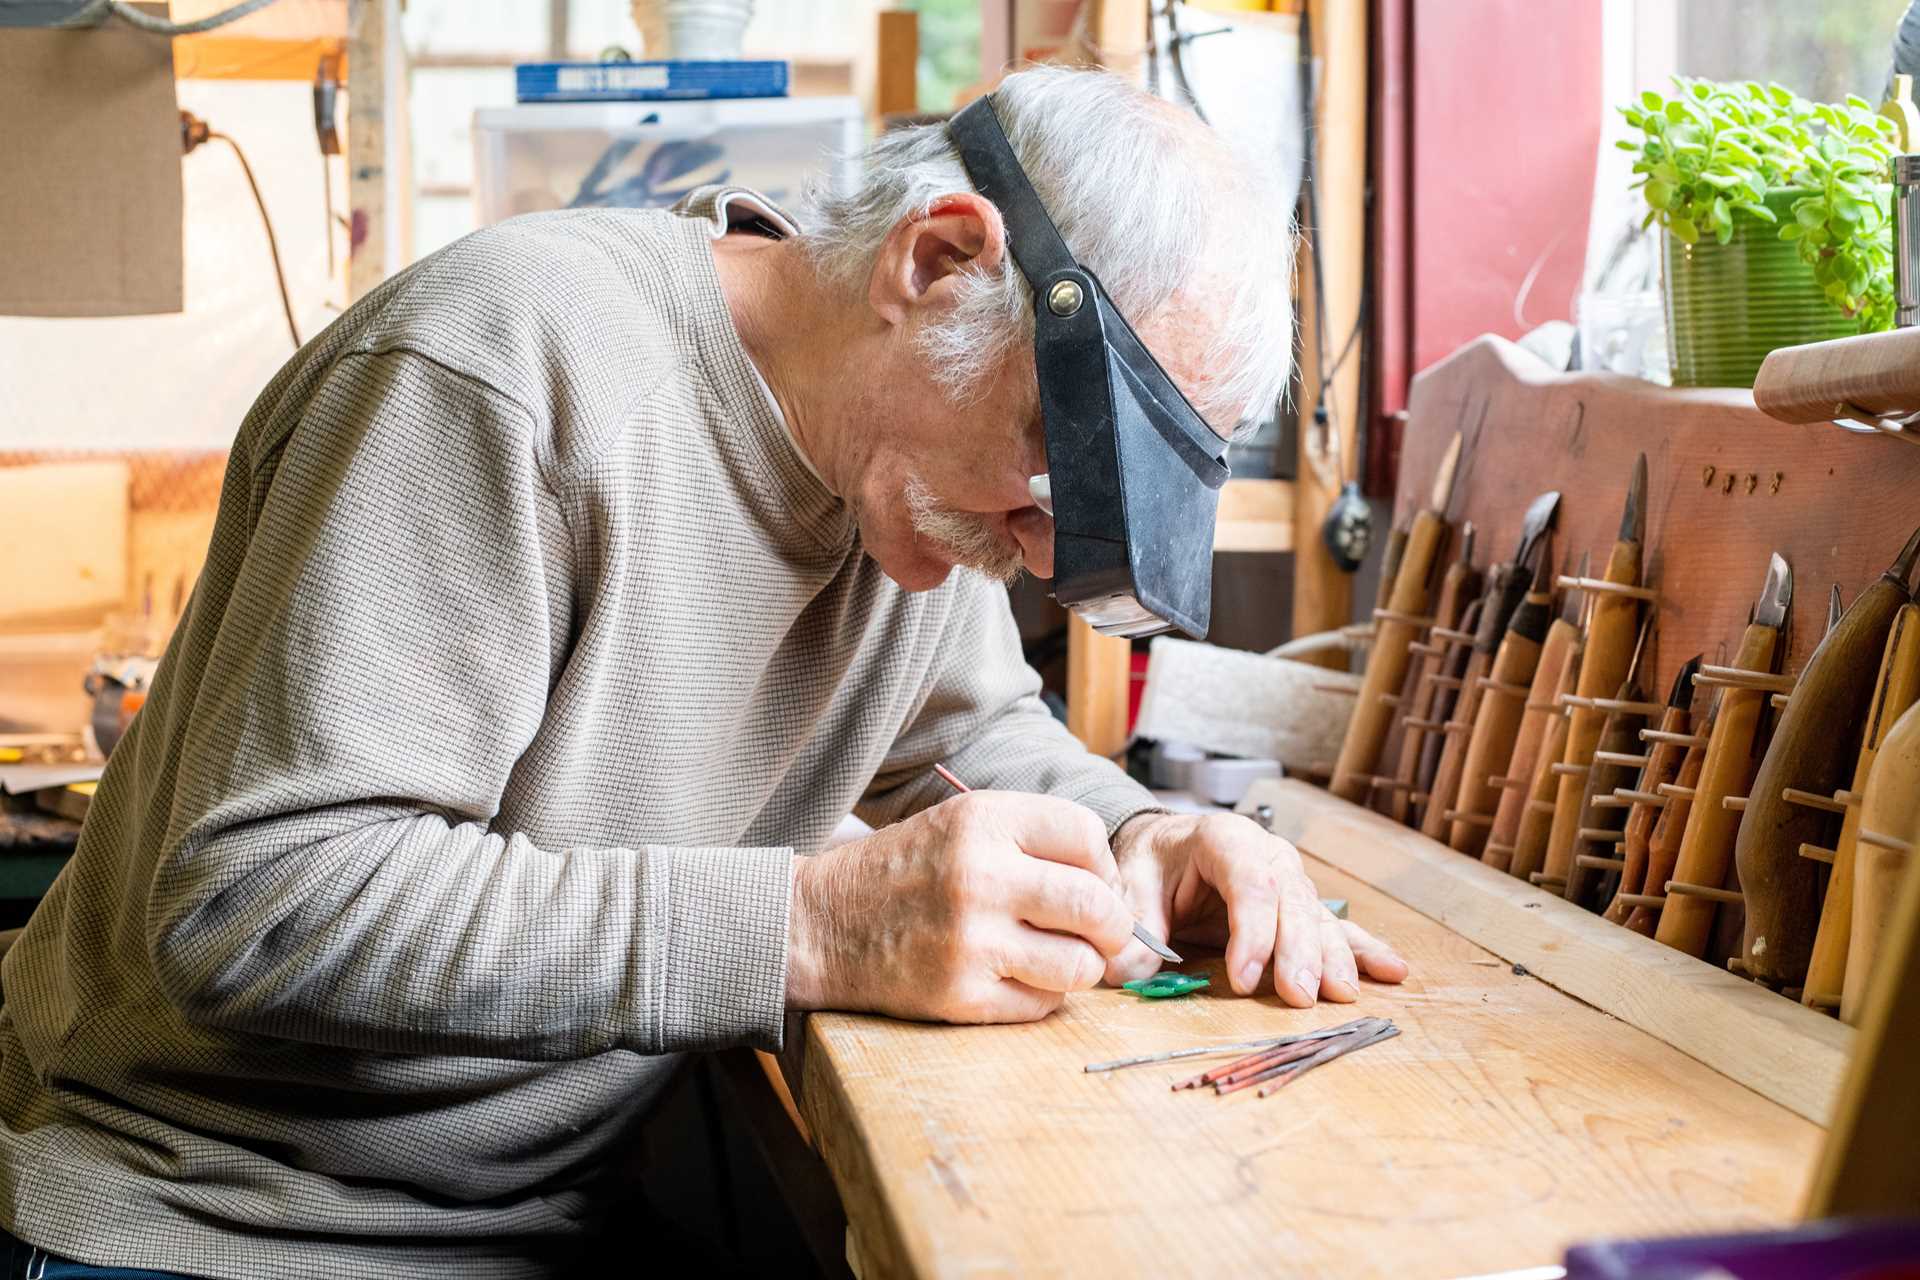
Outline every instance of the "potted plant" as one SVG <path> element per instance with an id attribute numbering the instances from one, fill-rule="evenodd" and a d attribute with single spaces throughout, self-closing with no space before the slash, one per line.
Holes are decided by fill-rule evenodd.
<path id="1" fill-rule="evenodd" d="M 1622 112 L 1640 136 L 1616 144 L 1638 154 L 1634 167 L 1649 207 L 1647 221 L 1664 227 L 1663 269 L 1672 375 L 1676 386 L 1750 386 L 1766 353 L 1778 347 L 1885 329 L 1892 323 L 1893 297 L 1889 163 L 1897 148 L 1895 124 L 1856 96 L 1838 104 L 1813 104 L 1781 86 L 1676 78 L 1672 97 L 1649 90 Z"/>

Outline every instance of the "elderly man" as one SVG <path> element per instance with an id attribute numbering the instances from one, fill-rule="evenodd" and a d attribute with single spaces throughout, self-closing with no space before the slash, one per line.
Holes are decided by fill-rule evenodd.
<path id="1" fill-rule="evenodd" d="M 1051 570 L 1051 525 L 1028 491 L 1045 464 L 1028 290 L 1012 266 L 1001 213 L 971 187 L 942 128 L 889 134 L 868 151 L 858 192 L 824 200 L 807 230 L 751 191 L 707 189 L 674 212 L 586 211 L 527 217 L 463 240 L 382 286 L 306 347 L 269 385 L 239 430 L 205 572 L 143 712 L 112 759 L 76 856 L 6 960 L 0 1030 L 0 1218 L 31 1255 L 222 1278 L 554 1275 L 609 1211 L 603 1171 L 687 1051 L 780 1043 L 785 1010 L 835 1008 L 959 1022 L 1038 1019 L 1074 990 L 1149 973 L 1156 962 L 1130 927 L 1224 945 L 1235 992 L 1270 981 L 1289 1004 L 1353 1000 L 1361 973 L 1392 982 L 1406 971 L 1391 950 L 1323 911 L 1293 849 L 1240 817 L 1174 817 L 1050 719 L 1022 657 L 1000 579 Z M 994 101 L 1016 152 L 1065 237 L 1200 411 L 1222 432 L 1281 391 L 1287 350 L 1285 209 L 1194 120 L 1102 74 L 1034 70 L 1007 79 Z M 881 829 L 812 857 L 849 810 Z M 929 766 L 943 759 L 981 792 L 945 801 Z"/>

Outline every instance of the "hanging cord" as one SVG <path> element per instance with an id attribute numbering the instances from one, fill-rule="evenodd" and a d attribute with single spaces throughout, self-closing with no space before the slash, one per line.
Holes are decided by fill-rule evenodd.
<path id="1" fill-rule="evenodd" d="M 1313 268 L 1318 376 L 1311 403 L 1317 419 L 1325 419 L 1325 447 L 1312 449 L 1309 459 L 1325 489 L 1338 490 L 1346 479 L 1358 480 L 1363 418 L 1356 425 L 1356 448 L 1350 471 L 1338 427 L 1337 404 L 1327 396 L 1333 381 L 1355 349 L 1363 332 L 1370 298 L 1370 282 L 1363 277 L 1362 294 L 1351 329 L 1331 364 L 1327 362 L 1330 346 L 1327 330 L 1323 261 L 1320 250 L 1315 154 L 1319 124 L 1316 88 L 1314 83 L 1311 22 L 1306 6 L 1301 7 L 1298 26 L 1300 99 L 1303 128 L 1302 180 L 1306 219 L 1303 231 Z"/>
<path id="2" fill-rule="evenodd" d="M 121 0 L 94 0 L 65 24 L 71 26 L 91 26 L 110 15 L 152 34 L 172 37 L 201 33 L 232 23 L 277 1 L 275 0 L 243 0 L 227 9 L 192 21 L 176 23 L 166 19 L 156 18 Z"/>
<path id="3" fill-rule="evenodd" d="M 302 345 L 296 324 L 273 227 L 255 177 L 240 145 L 230 136 L 212 129 L 203 120 L 183 109 L 180 113 L 182 136 L 182 154 L 189 154 L 205 141 L 216 140 L 224 142 L 233 150 L 254 196 L 264 227 L 288 330 L 296 349 Z"/>

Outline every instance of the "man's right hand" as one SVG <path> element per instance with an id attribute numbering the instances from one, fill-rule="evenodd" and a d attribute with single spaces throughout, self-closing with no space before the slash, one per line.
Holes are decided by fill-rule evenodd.
<path id="1" fill-rule="evenodd" d="M 1117 891 L 1118 876 L 1104 825 L 1090 810 L 1066 800 L 1022 793 L 979 791 L 955 797 L 863 839 L 819 855 L 793 859 L 787 995 L 790 1008 L 872 1011 L 900 1017 L 967 1023 L 1026 1021 L 1043 1017 L 1061 1003 L 1063 992 L 1092 988 L 1101 980 L 1109 961 L 1131 942 L 1132 915 Z"/>

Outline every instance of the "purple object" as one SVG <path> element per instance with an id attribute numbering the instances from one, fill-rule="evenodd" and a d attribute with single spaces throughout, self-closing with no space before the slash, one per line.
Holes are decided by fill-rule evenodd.
<path id="1" fill-rule="evenodd" d="M 1920 1280 L 1920 1219 L 1832 1219 L 1770 1232 L 1587 1243 L 1569 1248 L 1565 1261 L 1567 1280 L 1788 1280 Z"/>

